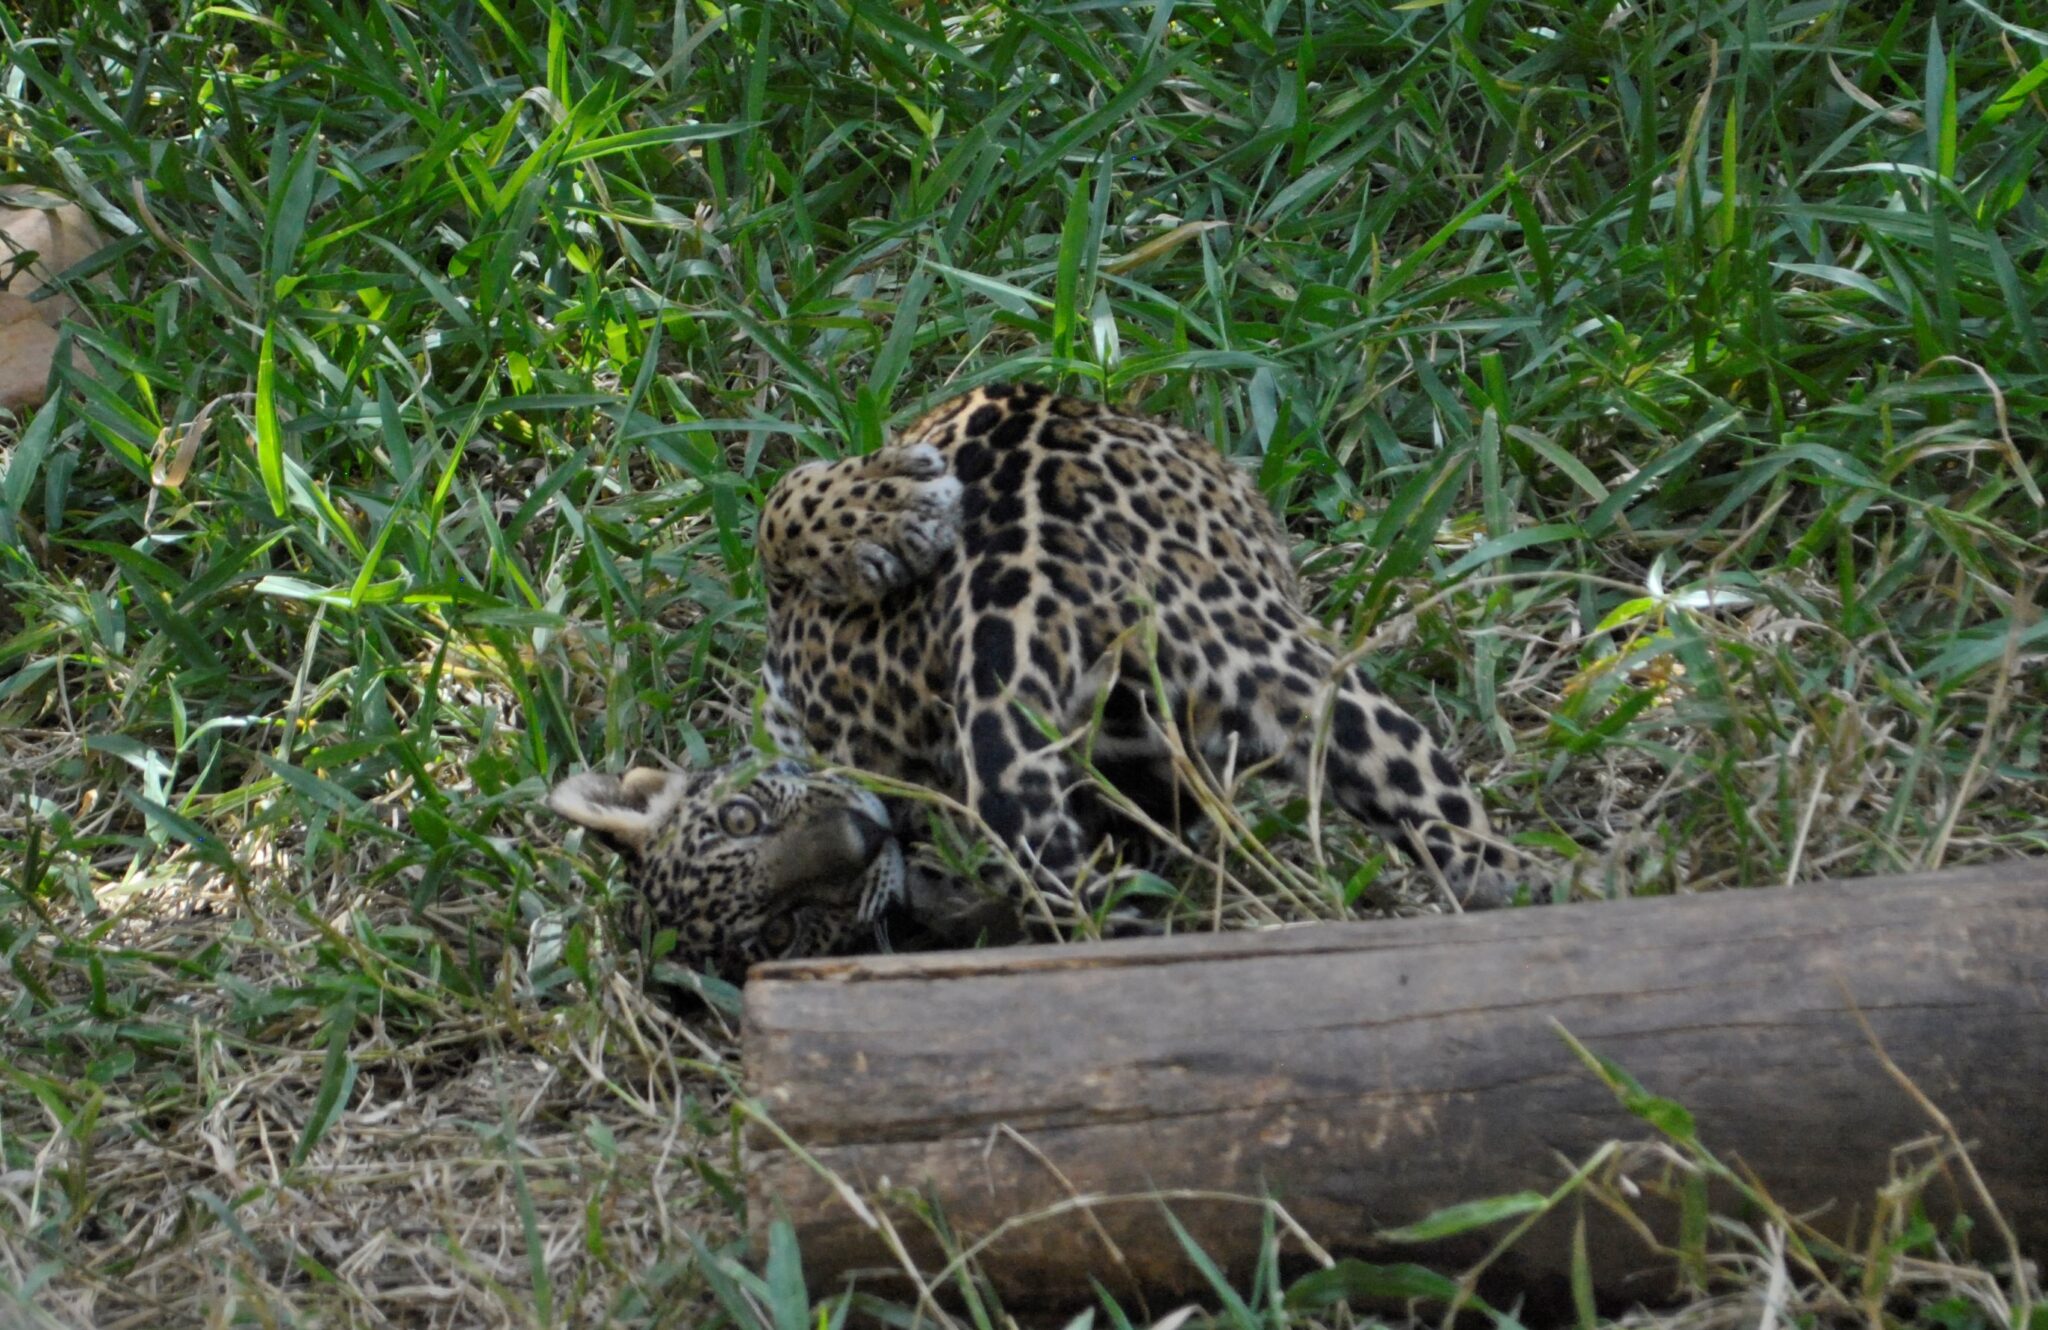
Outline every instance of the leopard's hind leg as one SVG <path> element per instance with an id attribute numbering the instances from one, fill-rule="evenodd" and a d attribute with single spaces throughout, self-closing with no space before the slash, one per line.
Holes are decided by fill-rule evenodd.
<path id="1" fill-rule="evenodd" d="M 1492 835 L 1486 813 L 1472 787 L 1425 727 L 1396 705 L 1354 665 L 1342 661 L 1322 642 L 1304 617 L 1294 631 L 1236 635 L 1241 650 L 1204 656 L 1198 648 L 1186 653 L 1193 673 L 1191 697 L 1206 700 L 1213 723 L 1203 739 L 1213 759 L 1235 735 L 1240 763 L 1272 759 L 1284 776 L 1307 790 L 1319 761 L 1322 789 L 1345 811 L 1394 844 L 1436 866 L 1462 907 L 1485 908 L 1509 903 L 1519 883 L 1516 864 Z"/>

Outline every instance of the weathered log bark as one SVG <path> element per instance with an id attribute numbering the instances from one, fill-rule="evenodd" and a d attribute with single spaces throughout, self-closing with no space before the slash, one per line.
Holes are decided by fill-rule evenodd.
<path id="1" fill-rule="evenodd" d="M 1276 1198 L 1316 1239 L 1336 1251 L 1388 1257 L 1374 1234 L 1472 1198 L 1553 1187 L 1605 1142 L 1652 1137 L 1566 1045 L 1557 1025 L 1694 1113 L 1702 1141 L 1761 1180 L 1783 1205 L 1838 1230 L 1867 1217 L 1895 1147 L 1934 1130 L 1927 1113 L 1884 1067 L 1871 1039 L 1949 1116 L 2024 1250 L 2048 1256 L 2048 859 L 1914 877 L 1245 934 L 777 964 L 757 968 L 746 992 L 745 1049 L 750 1091 L 780 1130 L 748 1130 L 749 1215 L 758 1239 L 778 1215 L 793 1220 L 815 1288 L 854 1270 L 895 1264 L 822 1169 L 866 1196 L 908 1186 L 936 1200 L 959 1241 L 1082 1195 L 1128 1196 L 1177 1189 Z M 1114 1289 L 1170 1292 L 1204 1287 L 1154 1200 L 1126 1200 L 1016 1226 L 982 1252 L 982 1265 L 1005 1295 L 1031 1302 L 1087 1300 L 1091 1275 Z M 1222 1267 L 1242 1272 L 1257 1250 L 1259 1210 L 1241 1203 L 1178 1199 L 1172 1213 Z M 1553 1214 L 1527 1236 L 1503 1270 L 1537 1297 L 1566 1276 L 1571 1222 Z M 1628 1297 L 1640 1272 L 1670 1267 L 1620 1224 L 1596 1227 L 1591 1261 L 1606 1294 Z M 1958 1177 L 1930 1192 L 1930 1205 L 1980 1209 Z M 937 1252 L 921 1224 L 897 1227 L 923 1260 Z M 1477 1250 L 1467 1238 L 1436 1254 L 1457 1261 Z"/>

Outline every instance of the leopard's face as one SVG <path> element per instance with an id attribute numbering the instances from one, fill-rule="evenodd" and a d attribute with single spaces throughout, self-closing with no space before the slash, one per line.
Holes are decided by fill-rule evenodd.
<path id="1" fill-rule="evenodd" d="M 635 940 L 673 928 L 679 960 L 736 982 L 753 962 L 781 957 L 822 955 L 845 949 L 901 890 L 904 863 L 885 808 L 873 794 L 843 779 L 817 774 L 796 761 L 750 757 L 709 771 L 682 772 L 637 768 L 620 775 L 589 771 L 563 782 L 548 798 L 553 811 L 587 828 L 621 855 L 632 892 L 626 920 L 628 936 Z"/>

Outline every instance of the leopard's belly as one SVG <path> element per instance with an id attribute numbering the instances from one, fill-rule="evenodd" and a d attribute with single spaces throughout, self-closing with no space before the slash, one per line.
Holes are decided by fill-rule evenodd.
<path id="1" fill-rule="evenodd" d="M 771 612 L 765 678 L 770 730 L 779 746 L 809 754 L 811 758 L 957 794 L 961 783 L 949 646 L 955 636 L 950 596 L 935 587 L 920 587 L 873 604 L 825 605 L 807 599 Z"/>

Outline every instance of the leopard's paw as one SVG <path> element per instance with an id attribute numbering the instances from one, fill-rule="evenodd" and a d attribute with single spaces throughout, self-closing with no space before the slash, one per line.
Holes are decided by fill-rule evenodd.
<path id="1" fill-rule="evenodd" d="M 770 497 L 761 522 L 758 552 L 773 590 L 841 604 L 873 602 L 928 578 L 954 550 L 959 538 L 962 486 L 948 471 L 944 455 L 928 444 L 890 447 L 867 455 L 799 467 L 788 474 Z"/>

